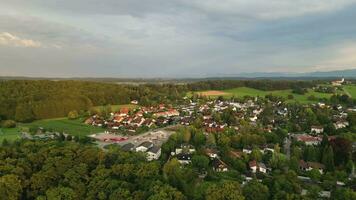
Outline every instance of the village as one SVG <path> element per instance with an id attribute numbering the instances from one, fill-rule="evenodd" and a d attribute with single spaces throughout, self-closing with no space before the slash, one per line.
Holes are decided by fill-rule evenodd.
<path id="1" fill-rule="evenodd" d="M 140 107 L 132 110 L 124 109 L 111 114 L 108 119 L 95 115 L 87 119 L 86 123 L 93 126 L 106 127 L 107 131 L 102 134 L 92 136 L 100 143 L 109 144 L 119 144 L 124 151 L 144 152 L 148 161 L 161 159 L 161 146 L 176 132 L 170 128 L 199 126 L 207 139 L 211 135 L 217 135 L 231 129 L 238 134 L 244 125 L 239 122 L 242 120 L 248 122 L 249 126 L 262 128 L 263 132 L 270 133 L 275 131 L 291 117 L 291 111 L 280 101 L 269 102 L 270 108 L 266 108 L 267 103 L 258 98 L 251 98 L 244 101 L 222 100 L 217 99 L 211 100 L 198 100 L 186 99 L 186 104 L 174 106 L 161 104 L 154 107 Z M 314 124 L 307 130 L 296 132 L 290 132 L 285 138 L 281 147 L 274 143 L 243 145 L 239 148 L 234 148 L 222 154 L 220 147 L 215 145 L 206 145 L 198 148 L 189 142 L 181 143 L 168 153 L 168 161 L 175 159 L 183 166 L 191 165 L 194 156 L 203 155 L 209 158 L 209 165 L 214 172 L 227 172 L 232 168 L 231 160 L 240 160 L 247 165 L 244 175 L 244 184 L 256 177 L 261 180 L 274 170 L 270 161 L 264 157 L 272 159 L 278 157 L 290 159 L 292 143 L 301 144 L 300 148 L 321 146 L 325 136 L 324 132 L 325 126 L 318 124 Z M 334 106 L 320 102 L 303 106 L 316 110 L 320 109 L 332 111 L 332 129 L 336 131 L 349 127 L 348 113 L 356 111 L 353 107 L 347 108 L 340 105 Z M 308 175 L 316 170 L 321 174 L 325 173 L 326 166 L 319 162 L 300 159 L 298 162 L 299 180 L 306 183 L 319 184 Z M 274 117 L 267 122 L 262 122 L 265 109 L 271 109 Z M 330 198 L 330 191 L 321 191 L 320 195 L 324 198 Z M 208 169 L 203 169 L 200 173 L 199 177 L 205 178 Z M 335 135 L 326 136 L 328 141 L 335 139 Z M 337 184 L 340 188 L 346 184 L 338 180 Z M 356 146 L 354 142 L 352 151 L 356 150 Z M 237 120 L 230 120 L 231 116 Z M 231 162 L 226 162 L 227 158 Z M 350 178 L 356 176 L 352 174 Z"/>

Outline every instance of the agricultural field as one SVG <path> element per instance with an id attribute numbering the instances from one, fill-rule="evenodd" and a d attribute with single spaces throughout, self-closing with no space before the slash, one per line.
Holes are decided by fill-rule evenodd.
<path id="1" fill-rule="evenodd" d="M 240 88 L 228 89 L 230 90 L 216 91 L 206 91 L 196 92 L 197 94 L 214 98 L 218 96 L 231 97 L 233 96 L 238 97 L 250 96 L 254 97 L 259 96 L 264 96 L 270 94 L 277 96 L 280 96 L 286 98 L 289 96 L 287 95 L 293 95 L 293 99 L 289 100 L 290 102 L 297 101 L 303 103 L 310 103 L 314 102 L 309 100 L 308 99 L 309 96 L 313 95 L 317 98 L 329 98 L 333 94 L 322 93 L 316 92 L 312 90 L 308 90 L 307 94 L 301 95 L 292 93 L 292 90 L 284 90 L 266 91 L 245 87 L 238 87 Z"/>

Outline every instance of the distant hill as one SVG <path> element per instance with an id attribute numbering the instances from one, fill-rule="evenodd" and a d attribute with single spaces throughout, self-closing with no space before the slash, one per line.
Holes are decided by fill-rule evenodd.
<path id="1" fill-rule="evenodd" d="M 228 74 L 206 74 L 199 78 L 185 78 L 181 77 L 173 78 L 126 78 L 104 77 L 78 77 L 58 78 L 38 77 L 4 76 L 0 76 L 0 81 L 3 80 L 50 80 L 54 81 L 67 80 L 92 81 L 97 82 L 111 82 L 121 84 L 137 84 L 158 83 L 162 84 L 166 83 L 170 83 L 179 84 L 192 82 L 204 80 L 223 80 L 228 79 L 233 80 L 256 79 L 269 79 L 292 80 L 302 80 L 325 79 L 333 79 L 342 77 L 356 79 L 356 69 L 350 69 L 346 70 L 326 71 L 320 71 L 304 73 L 293 73 L 271 72 L 256 72 L 250 73 Z"/>
<path id="2" fill-rule="evenodd" d="M 352 78 L 356 78 L 356 69 L 349 69 L 347 70 L 325 71 L 320 71 L 304 73 L 289 73 L 271 72 L 267 72 L 243 73 L 235 75 L 238 77 L 253 78 L 265 77 L 266 78 L 291 77 L 309 77 L 326 78 L 341 77 Z"/>

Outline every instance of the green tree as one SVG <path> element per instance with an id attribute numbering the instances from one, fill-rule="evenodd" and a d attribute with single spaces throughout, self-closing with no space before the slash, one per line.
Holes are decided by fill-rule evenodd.
<path id="1" fill-rule="evenodd" d="M 73 119 L 77 119 L 79 116 L 78 112 L 75 110 L 71 111 L 68 113 L 68 119 L 73 120 Z"/>
<path id="2" fill-rule="evenodd" d="M 255 179 L 251 181 L 243 187 L 243 194 L 246 200 L 265 200 L 269 199 L 269 191 L 268 187 L 260 183 Z"/>
<path id="3" fill-rule="evenodd" d="M 206 192 L 205 196 L 206 200 L 243 200 L 245 199 L 242 193 L 240 186 L 238 182 L 230 181 L 223 181 L 225 182 L 219 184 L 215 184 L 209 187 Z"/>
<path id="4" fill-rule="evenodd" d="M 16 108 L 15 119 L 16 121 L 23 122 L 30 122 L 34 120 L 35 118 L 35 117 L 31 108 L 30 105 L 26 104 L 19 104 Z"/>
<path id="5" fill-rule="evenodd" d="M 197 168 L 200 172 L 204 170 L 207 170 L 209 165 L 209 160 L 206 156 L 200 155 L 194 155 L 192 158 L 192 162 L 193 166 Z"/>
<path id="6" fill-rule="evenodd" d="M 18 177 L 18 176 L 11 174 L 7 175 L 5 175 L 1 177 L 0 178 L 0 199 L 16 200 L 20 198 L 22 192 L 22 188 L 21 183 Z"/>
<path id="7" fill-rule="evenodd" d="M 0 123 L 1 127 L 6 128 L 15 128 L 16 126 L 16 122 L 12 120 L 5 120 Z"/>
<path id="8" fill-rule="evenodd" d="M 326 146 L 324 149 L 322 156 L 322 162 L 325 166 L 327 171 L 334 171 L 335 168 L 334 163 L 334 155 L 333 150 L 331 146 Z"/>
<path id="9" fill-rule="evenodd" d="M 46 195 L 47 199 L 54 200 L 75 200 L 76 198 L 75 193 L 71 188 L 59 186 L 60 187 L 52 188 L 46 191 Z"/>
<path id="10" fill-rule="evenodd" d="M 147 200 L 184 200 L 186 199 L 184 195 L 181 192 L 174 188 L 168 185 L 157 185 L 153 187 L 152 192 L 153 194 L 147 198 L 149 199 Z"/>

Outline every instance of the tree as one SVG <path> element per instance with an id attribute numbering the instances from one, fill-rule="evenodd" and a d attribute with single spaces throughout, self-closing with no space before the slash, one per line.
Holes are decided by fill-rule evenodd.
<path id="1" fill-rule="evenodd" d="M 0 178 L 0 199 L 16 200 L 20 198 L 22 192 L 22 188 L 21 183 L 18 177 L 18 176 L 11 174 L 7 175 L 5 175 L 1 177 Z"/>
<path id="2" fill-rule="evenodd" d="M 73 119 L 77 119 L 79 116 L 78 112 L 75 110 L 71 111 L 68 113 L 68 119 L 73 120 Z"/>
<path id="3" fill-rule="evenodd" d="M 16 126 L 16 122 L 12 120 L 4 120 L 1 124 L 0 122 L 1 127 L 6 128 L 15 128 Z"/>
<path id="4" fill-rule="evenodd" d="M 296 172 L 300 171 L 299 170 L 299 163 L 297 157 L 293 156 L 292 156 L 289 162 L 289 169 L 294 170 Z"/>
<path id="5" fill-rule="evenodd" d="M 245 199 L 242 193 L 239 183 L 234 181 L 223 181 L 225 182 L 219 184 L 215 184 L 209 187 L 206 192 L 205 196 L 206 200 L 243 200 Z"/>
<path id="6" fill-rule="evenodd" d="M 327 171 L 334 171 L 335 168 L 334 163 L 334 155 L 333 150 L 331 146 L 326 146 L 324 149 L 322 156 L 322 162 L 325 166 Z"/>
<path id="7" fill-rule="evenodd" d="M 253 148 L 252 152 L 251 153 L 250 157 L 252 160 L 261 161 L 262 157 L 262 155 L 261 151 L 257 148 Z"/>
<path id="8" fill-rule="evenodd" d="M 46 195 L 47 199 L 56 200 L 75 200 L 76 198 L 75 193 L 71 188 L 59 186 L 60 187 L 52 188 L 46 191 Z"/>
<path id="9" fill-rule="evenodd" d="M 208 134 L 207 139 L 207 145 L 210 146 L 215 146 L 216 144 L 216 140 L 214 134 Z"/>
<path id="10" fill-rule="evenodd" d="M 332 146 L 333 151 L 336 165 L 342 165 L 346 164 L 347 161 L 352 150 L 352 146 L 350 141 L 346 139 L 339 137 L 336 138 L 330 141 L 330 145 Z"/>
<path id="11" fill-rule="evenodd" d="M 260 183 L 255 179 L 247 183 L 243 188 L 243 194 L 246 200 L 265 200 L 269 199 L 269 191 L 268 187 Z"/>
<path id="12" fill-rule="evenodd" d="M 205 144 L 206 137 L 205 136 L 201 131 L 196 131 L 193 137 L 193 141 L 192 139 L 194 145 L 197 147 L 199 147 Z"/>
<path id="13" fill-rule="evenodd" d="M 194 155 L 192 158 L 192 163 L 194 167 L 196 167 L 201 173 L 203 170 L 207 170 L 209 165 L 209 160 L 206 156 L 200 155 Z"/>
<path id="14" fill-rule="evenodd" d="M 15 119 L 16 121 L 23 122 L 30 122 L 34 120 L 35 118 L 32 110 L 30 106 L 31 105 L 25 104 L 19 104 L 16 108 Z"/>
<path id="15" fill-rule="evenodd" d="M 153 187 L 152 192 L 153 193 L 149 198 L 148 196 L 148 200 L 184 200 L 186 199 L 184 195 L 181 192 L 174 188 L 168 185 L 157 185 Z"/>

